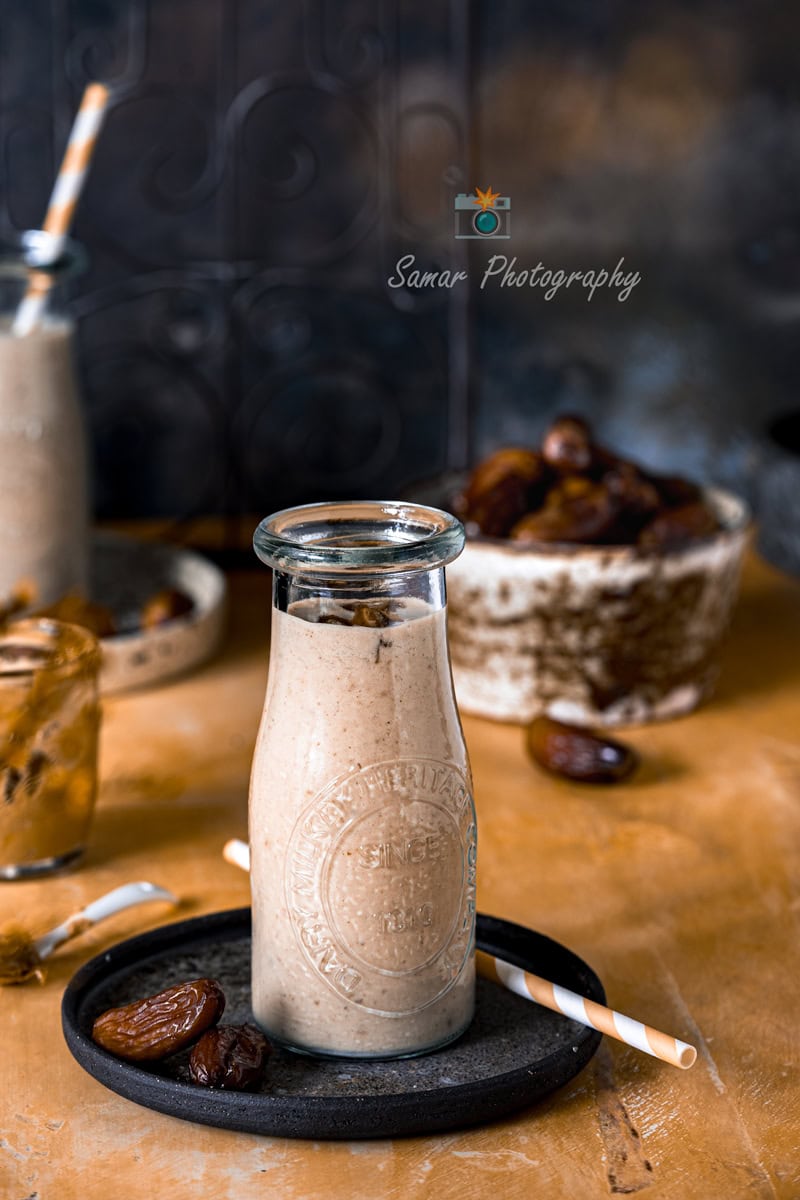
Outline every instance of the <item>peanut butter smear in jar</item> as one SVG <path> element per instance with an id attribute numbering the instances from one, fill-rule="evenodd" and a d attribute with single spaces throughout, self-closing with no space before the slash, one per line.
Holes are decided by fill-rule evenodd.
<path id="1" fill-rule="evenodd" d="M 32 877 L 65 867 L 81 856 L 86 847 L 95 804 L 97 781 L 97 752 L 100 717 L 98 686 L 100 651 L 96 639 L 84 629 L 41 617 L 15 622 L 0 629 L 0 880 Z"/>

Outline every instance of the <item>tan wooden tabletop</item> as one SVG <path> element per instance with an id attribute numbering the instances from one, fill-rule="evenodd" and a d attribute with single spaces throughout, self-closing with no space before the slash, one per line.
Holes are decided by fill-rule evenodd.
<path id="1" fill-rule="evenodd" d="M 73 1062 L 62 1039 L 59 1006 L 64 985 L 81 962 L 124 937 L 176 917 L 152 905 L 119 915 L 54 955 L 46 984 L 0 990 L 0 1196 L 5 1200 L 129 1200 L 133 1197 L 240 1200 L 269 1195 L 289 1200 L 409 1197 L 590 1200 L 642 1190 L 650 1200 L 731 1200 L 738 1197 L 800 1197 L 800 1114 L 798 1009 L 800 889 L 800 584 L 750 561 L 716 698 L 693 716 L 629 732 L 645 763 L 633 781 L 611 789 L 574 785 L 546 777 L 527 760 L 519 727 L 465 719 L 479 814 L 479 909 L 537 928 L 574 949 L 598 971 L 612 1005 L 699 1046 L 698 1064 L 684 1073 L 608 1041 L 585 1071 L 550 1099 L 502 1123 L 457 1133 L 392 1141 L 328 1143 L 262 1138 L 185 1123 L 137 1106 L 107 1091 Z M 229 836 L 245 836 L 249 764 L 264 694 L 269 600 L 266 571 L 233 575 L 230 632 L 223 653 L 208 667 L 167 686 L 107 701 L 101 755 L 102 788 L 90 852 L 79 870 L 44 881 L 0 885 L 0 916 L 24 916 L 37 932 L 119 883 L 148 877 L 182 896 L 180 915 L 191 916 L 248 903 L 248 878 L 219 858 Z"/>

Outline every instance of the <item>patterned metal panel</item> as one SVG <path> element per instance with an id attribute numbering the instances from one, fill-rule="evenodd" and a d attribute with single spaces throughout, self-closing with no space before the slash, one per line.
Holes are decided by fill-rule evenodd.
<path id="1" fill-rule="evenodd" d="M 609 441 L 653 464 L 731 484 L 758 501 L 758 475 L 771 457 L 762 429 L 772 416 L 794 406 L 800 380 L 796 327 L 800 306 L 800 96 L 797 67 L 800 12 L 789 5 L 689 5 L 680 0 L 545 3 L 502 0 L 483 6 L 448 0 L 71 0 L 4 0 L 0 14 L 0 233 L 39 224 L 79 94 L 88 78 L 111 79 L 118 89 L 76 225 L 92 261 L 75 294 L 82 368 L 95 450 L 97 507 L 100 514 L 254 512 L 308 498 L 386 494 L 506 441 L 534 439 L 555 410 L 570 408 L 589 414 Z M 590 300 L 575 289 L 548 299 L 540 288 L 479 282 L 490 255 L 501 245 L 518 267 L 611 268 L 621 256 L 642 279 L 625 303 L 607 289 Z M 511 197 L 512 240 L 476 246 L 453 238 L 453 196 L 479 184 Z M 469 287 L 413 290 L 386 286 L 394 263 L 410 252 L 420 267 L 468 269 Z"/>
<path id="2" fill-rule="evenodd" d="M 113 82 L 116 91 L 78 217 L 76 235 L 89 249 L 91 268 L 76 286 L 81 366 L 95 451 L 97 510 L 103 515 L 260 511 L 301 499 L 395 493 L 413 476 L 428 474 L 466 457 L 466 339 L 458 321 L 458 296 L 419 297 L 386 287 L 392 264 L 407 245 L 442 260 L 462 253 L 458 244 L 435 242 L 450 227 L 453 189 L 464 185 L 467 113 L 465 8 L 364 0 L 310 0 L 292 5 L 248 0 L 95 1 L 41 7 L 10 0 L 2 7 L 0 121 L 4 169 L 0 231 L 40 224 L 54 170 L 77 99 L 89 77 Z"/>

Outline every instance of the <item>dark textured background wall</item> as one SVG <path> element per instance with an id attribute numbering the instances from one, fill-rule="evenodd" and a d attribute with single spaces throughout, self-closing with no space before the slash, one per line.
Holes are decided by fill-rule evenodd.
<path id="1" fill-rule="evenodd" d="M 0 234 L 39 224 L 77 100 L 88 78 L 108 79 L 118 90 L 76 224 L 92 263 L 75 290 L 82 372 L 95 454 L 97 510 L 102 515 L 258 512 L 299 499 L 396 492 L 415 479 L 460 464 L 500 441 L 533 438 L 556 408 L 586 411 L 622 450 L 734 484 L 756 499 L 773 449 L 761 433 L 772 416 L 796 405 L 800 295 L 800 15 L 791 3 L 557 3 L 359 0 L 160 0 L 5 0 L 0 11 Z M 621 255 L 643 278 L 628 300 L 563 292 L 548 303 L 539 289 L 475 288 L 491 248 L 453 240 L 452 196 L 478 184 L 512 196 L 512 239 L 501 248 L 523 265 L 611 267 Z M 424 266 L 469 267 L 473 287 L 421 293 L 386 287 L 395 260 L 408 252 Z"/>

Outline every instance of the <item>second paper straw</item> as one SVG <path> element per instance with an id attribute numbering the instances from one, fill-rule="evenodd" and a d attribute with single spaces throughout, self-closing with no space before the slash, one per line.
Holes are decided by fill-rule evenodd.
<path id="1" fill-rule="evenodd" d="M 67 146 L 48 206 L 43 228 L 52 238 L 51 258 L 54 262 L 60 256 L 86 176 L 100 128 L 108 105 L 110 91 L 104 84 L 94 83 L 87 87 L 73 125 Z M 15 336 L 25 336 L 40 322 L 52 280 L 47 271 L 32 271 L 27 289 L 14 319 L 12 331 Z"/>

